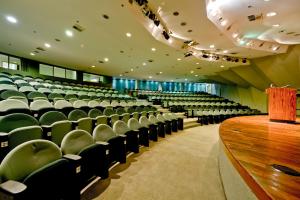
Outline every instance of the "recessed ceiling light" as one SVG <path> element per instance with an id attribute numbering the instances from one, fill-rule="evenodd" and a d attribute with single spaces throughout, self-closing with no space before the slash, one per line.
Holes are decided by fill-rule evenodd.
<path id="1" fill-rule="evenodd" d="M 277 13 L 275 12 L 270 12 L 265 15 L 268 17 L 272 17 L 277 15 Z"/>
<path id="2" fill-rule="evenodd" d="M 131 68 L 131 72 L 135 71 L 133 70 L 135 69 Z"/>
<path id="3" fill-rule="evenodd" d="M 156 51 L 156 48 L 151 48 L 152 51 Z"/>
<path id="4" fill-rule="evenodd" d="M 208 46 L 211 48 L 215 48 L 215 45 L 211 44 L 213 45 Z"/>
<path id="5" fill-rule="evenodd" d="M 124 75 L 121 74 L 118 76 L 122 77 Z"/>
<path id="6" fill-rule="evenodd" d="M 228 50 L 224 50 L 223 53 L 226 53 L 224 54 L 228 53 Z"/>
<path id="7" fill-rule="evenodd" d="M 275 27 L 279 27 L 281 25 L 278 24 L 274 24 L 271 26 Z"/>
<path id="8" fill-rule="evenodd" d="M 269 2 L 271 0 L 264 0 L 265 2 Z"/>
<path id="9" fill-rule="evenodd" d="M 152 76 L 149 76 L 149 79 L 152 79 Z"/>
<path id="10" fill-rule="evenodd" d="M 131 37 L 132 35 L 132 34 L 128 32 L 129 33 L 126 33 L 127 38 L 128 37 Z"/>
<path id="11" fill-rule="evenodd" d="M 11 23 L 16 24 L 18 21 L 15 17 L 11 16 L 6 16 L 6 20 Z"/>
<path id="12" fill-rule="evenodd" d="M 141 65 L 146 66 L 147 64 L 145 62 Z"/>
<path id="13" fill-rule="evenodd" d="M 198 75 L 195 75 L 195 77 L 198 77 Z"/>
<path id="14" fill-rule="evenodd" d="M 48 48 L 52 47 L 51 46 L 49 43 L 45 43 L 44 46 Z"/>
<path id="15" fill-rule="evenodd" d="M 171 82 L 174 82 L 174 80 L 171 80 Z"/>
<path id="16" fill-rule="evenodd" d="M 31 52 L 30 55 L 32 56 L 36 56 L 34 55 L 36 54 Z"/>
<path id="17" fill-rule="evenodd" d="M 189 72 L 192 74 L 195 72 L 192 70 Z"/>
<path id="18" fill-rule="evenodd" d="M 159 72 L 161 74 L 164 72 Z"/>
<path id="19" fill-rule="evenodd" d="M 65 32 L 66 36 L 71 37 L 73 37 L 73 32 L 69 30 L 66 30 Z"/>
<path id="20" fill-rule="evenodd" d="M 81 44 L 80 47 L 83 48 L 84 48 L 84 44 Z"/>
<path id="21" fill-rule="evenodd" d="M 182 60 L 180 59 L 182 58 L 177 58 L 178 61 Z"/>
<path id="22" fill-rule="evenodd" d="M 222 68 L 224 68 L 224 65 L 219 66 Z"/>
<path id="23" fill-rule="evenodd" d="M 199 65 L 199 62 L 195 63 L 198 65 Z"/>
<path id="24" fill-rule="evenodd" d="M 104 61 L 107 62 L 110 60 L 108 58 L 104 58 Z"/>
<path id="25" fill-rule="evenodd" d="M 188 79 L 185 79 L 186 82 Z"/>
<path id="26" fill-rule="evenodd" d="M 95 66 L 93 65 L 90 67 L 95 68 Z"/>
<path id="27" fill-rule="evenodd" d="M 234 38 L 236 38 L 238 35 L 238 33 L 233 33 L 232 36 Z"/>

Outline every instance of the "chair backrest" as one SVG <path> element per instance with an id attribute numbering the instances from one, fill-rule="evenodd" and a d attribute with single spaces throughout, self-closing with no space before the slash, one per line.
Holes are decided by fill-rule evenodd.
<path id="1" fill-rule="evenodd" d="M 87 113 L 82 110 L 78 109 L 75 109 L 73 110 L 69 113 L 68 118 L 70 121 L 76 121 L 80 119 L 88 117 Z"/>
<path id="2" fill-rule="evenodd" d="M 35 87 L 29 86 L 23 86 L 19 88 L 19 92 L 28 92 L 37 91 L 33 88 Z"/>
<path id="3" fill-rule="evenodd" d="M 64 155 L 65 154 L 74 154 L 76 155 L 80 153 L 80 151 L 89 146 L 95 143 L 94 142 L 92 135 L 91 137 L 91 134 L 84 130 L 74 130 L 65 135 L 61 143 L 61 149 Z"/>
<path id="4" fill-rule="evenodd" d="M 116 113 L 120 115 L 121 115 L 126 112 L 124 108 L 120 107 L 116 109 Z"/>
<path id="5" fill-rule="evenodd" d="M 17 97 L 26 98 L 26 95 L 21 92 L 12 90 L 8 90 L 1 92 L 0 96 L 1 98 L 2 99 L 7 99 L 11 97 Z"/>
<path id="6" fill-rule="evenodd" d="M 29 106 L 25 103 L 22 101 L 14 99 L 5 99 L 7 100 L 0 101 L 0 112 L 8 112 L 16 110 L 16 111 L 19 110 L 25 111 L 29 111 Z"/>
<path id="7" fill-rule="evenodd" d="M 8 133 L 13 130 L 21 127 L 34 126 L 36 125 L 37 127 L 39 124 L 39 122 L 33 117 L 27 114 L 19 113 L 11 113 L 13 114 L 9 114 L 0 118 L 0 132 L 4 132 Z"/>
<path id="8" fill-rule="evenodd" d="M 132 114 L 133 118 L 137 119 L 138 121 L 139 117 L 139 113 L 137 112 L 133 112 Z"/>
<path id="9" fill-rule="evenodd" d="M 163 113 L 163 116 L 165 120 L 172 120 L 172 117 L 168 114 L 170 113 Z"/>
<path id="10" fill-rule="evenodd" d="M 73 107 L 71 103 L 65 100 L 60 100 L 56 101 L 54 105 L 55 109 L 71 108 Z"/>
<path id="11" fill-rule="evenodd" d="M 117 135 L 110 126 L 109 126 L 105 124 L 101 124 L 99 125 L 94 129 L 93 133 L 93 137 L 95 141 L 101 141 L 106 142 L 111 139 L 117 136 Z"/>
<path id="12" fill-rule="evenodd" d="M 148 127 L 151 123 L 146 116 L 141 116 L 139 120 L 139 123 L 142 125 L 140 126 Z"/>
<path id="13" fill-rule="evenodd" d="M 95 108 L 93 108 L 88 112 L 88 116 L 91 118 L 95 118 L 102 115 L 102 113 L 99 109 Z"/>
<path id="14" fill-rule="evenodd" d="M 17 91 L 18 90 L 16 86 L 15 85 L 7 84 L 0 84 L 0 91 L 7 90 L 12 90 Z"/>
<path id="15" fill-rule="evenodd" d="M 130 114 L 129 113 L 125 113 L 121 115 L 122 121 L 124 121 L 126 124 L 130 118 Z"/>
<path id="16" fill-rule="evenodd" d="M 155 124 L 159 122 L 155 116 L 154 115 L 150 115 L 149 118 L 149 120 L 150 122 Z"/>
<path id="17" fill-rule="evenodd" d="M 38 99 L 47 99 L 47 96 L 43 93 L 37 91 L 33 91 L 27 94 L 27 98 L 31 100 Z"/>
<path id="18" fill-rule="evenodd" d="M 43 93 L 51 93 L 52 92 L 49 88 L 41 87 L 43 88 L 38 88 L 38 92 Z"/>
<path id="19" fill-rule="evenodd" d="M 137 119 L 133 118 L 132 118 L 130 119 L 129 119 L 128 123 L 127 123 L 129 128 L 133 130 L 137 130 L 141 128 L 142 127 L 140 123 L 139 123 Z"/>
<path id="20" fill-rule="evenodd" d="M 50 126 L 51 125 L 55 122 L 60 121 L 67 120 L 67 117 L 62 113 L 58 111 L 51 111 L 47 112 L 42 115 L 39 120 L 41 125 L 46 125 Z"/>
<path id="21" fill-rule="evenodd" d="M 165 122 L 165 118 L 160 114 L 156 114 L 158 115 L 156 116 L 159 121 L 161 122 Z"/>
<path id="22" fill-rule="evenodd" d="M 32 140 L 21 144 L 8 153 L 1 163 L 0 168 L 0 173 L 1 181 L 4 182 L 8 180 L 14 180 L 22 182 L 25 178 L 33 172 L 45 166 L 50 163 L 55 161 L 61 158 L 62 154 L 58 146 L 51 142 L 46 140 Z"/>
<path id="23" fill-rule="evenodd" d="M 123 135 L 129 131 L 130 131 L 129 127 L 127 125 L 124 121 L 118 120 L 114 123 L 113 128 L 114 132 L 119 135 Z"/>
<path id="24" fill-rule="evenodd" d="M 38 111 L 42 109 L 54 109 L 54 106 L 47 100 L 36 100 L 32 102 L 31 101 L 30 108 L 33 111 Z"/>
<path id="25" fill-rule="evenodd" d="M 80 100 L 75 100 L 77 101 L 73 102 L 73 106 L 74 108 L 78 108 L 87 107 L 88 105 L 86 101 Z"/>
<path id="26" fill-rule="evenodd" d="M 118 114 L 114 114 L 110 116 L 111 120 L 111 125 L 114 125 L 115 122 L 119 120 L 119 115 Z"/>
<path id="27" fill-rule="evenodd" d="M 57 99 L 64 99 L 62 95 L 57 93 L 51 93 L 48 95 L 48 99 L 52 100 Z"/>
<path id="28" fill-rule="evenodd" d="M 95 100 L 92 100 L 88 102 L 88 106 L 91 108 L 94 108 L 100 106 L 100 103 L 99 102 Z"/>
<path id="29" fill-rule="evenodd" d="M 111 116 L 111 115 L 115 114 L 114 110 L 111 108 L 105 108 L 103 112 L 103 114 L 107 116 Z"/>
<path id="30" fill-rule="evenodd" d="M 100 104 L 101 107 L 106 107 L 110 106 L 110 103 L 107 101 L 102 101 Z"/>

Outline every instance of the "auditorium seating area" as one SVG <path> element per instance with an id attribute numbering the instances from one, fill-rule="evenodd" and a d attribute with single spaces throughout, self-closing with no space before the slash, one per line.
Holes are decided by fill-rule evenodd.
<path id="1" fill-rule="evenodd" d="M 183 130 L 183 119 L 172 113 L 162 113 L 155 108 L 149 102 L 132 98 L 127 95 L 123 95 L 114 90 L 103 88 L 79 86 L 22 76 L 0 73 L 0 141 L 1 145 L 0 152 L 1 190 L 5 198 L 38 199 L 59 199 L 79 199 L 81 190 L 95 177 L 107 178 L 109 175 L 108 168 L 116 162 L 125 163 L 127 154 L 131 152 L 138 153 L 140 146 L 149 147 L 150 141 L 158 141 L 158 137 L 165 137 L 165 134 L 170 134 L 179 130 Z M 43 187 L 38 184 L 41 179 L 49 180 Z M 44 186 L 49 188 L 53 187 L 57 192 L 48 195 L 49 191 Z"/>

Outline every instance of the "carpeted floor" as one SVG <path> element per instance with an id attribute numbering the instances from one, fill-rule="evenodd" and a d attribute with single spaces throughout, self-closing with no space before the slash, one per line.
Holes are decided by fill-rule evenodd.
<path id="1" fill-rule="evenodd" d="M 126 164 L 116 166 L 110 172 L 110 177 L 106 180 L 101 180 L 88 189 L 82 196 L 82 199 L 87 200 L 93 199 L 102 200 L 197 200 L 217 200 L 225 198 L 219 174 L 217 157 L 218 153 L 218 131 L 219 125 L 211 125 L 207 126 L 202 126 L 186 129 L 165 138 L 156 143 L 152 142 L 150 148 L 141 148 L 141 152 L 130 156 Z"/>

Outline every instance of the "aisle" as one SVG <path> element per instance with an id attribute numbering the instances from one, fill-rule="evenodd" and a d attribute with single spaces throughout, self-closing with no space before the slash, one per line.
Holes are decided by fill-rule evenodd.
<path id="1" fill-rule="evenodd" d="M 203 199 L 206 200 L 215 199 L 213 200 L 225 199 L 219 175 L 217 158 L 218 152 L 218 131 L 219 125 L 210 125 L 207 126 L 191 128 L 174 134 L 163 139 L 156 143 L 152 143 L 150 148 L 142 148 L 139 154 L 130 156 L 127 164 L 116 166 L 110 173 L 110 178 L 106 180 L 101 180 L 86 192 L 84 194 L 82 199 L 111 200 L 199 200 Z"/>

